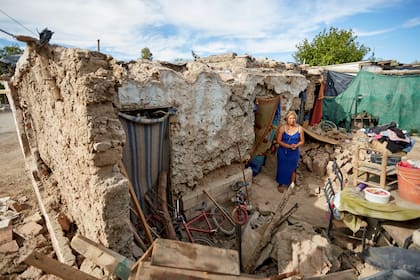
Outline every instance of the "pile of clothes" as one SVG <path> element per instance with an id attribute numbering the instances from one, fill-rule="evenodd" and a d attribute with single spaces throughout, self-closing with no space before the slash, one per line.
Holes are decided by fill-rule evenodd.
<path id="1" fill-rule="evenodd" d="M 382 143 L 386 142 L 386 149 L 392 153 L 403 152 L 410 152 L 415 143 L 414 139 L 409 137 L 406 133 L 397 127 L 396 123 L 392 122 L 389 124 L 383 125 L 365 129 L 365 133 L 370 137 Z"/>

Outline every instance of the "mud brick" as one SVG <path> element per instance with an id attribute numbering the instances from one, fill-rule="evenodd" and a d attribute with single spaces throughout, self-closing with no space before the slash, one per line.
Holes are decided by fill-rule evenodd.
<path id="1" fill-rule="evenodd" d="M 44 228 L 40 225 L 34 222 L 30 222 L 26 224 L 19 228 L 18 232 L 27 238 L 29 237 L 33 237 L 39 234 L 43 229 Z"/>
<path id="2" fill-rule="evenodd" d="M 19 247 L 15 240 L 13 240 L 1 245 L 0 246 L 0 253 L 5 253 L 3 254 L 10 253 L 11 253 L 19 251 Z"/>
<path id="3" fill-rule="evenodd" d="M 11 226 L 7 226 L 9 227 L 1 228 L 0 231 L 0 245 L 4 243 L 5 243 L 9 242 L 13 240 L 13 227 Z"/>

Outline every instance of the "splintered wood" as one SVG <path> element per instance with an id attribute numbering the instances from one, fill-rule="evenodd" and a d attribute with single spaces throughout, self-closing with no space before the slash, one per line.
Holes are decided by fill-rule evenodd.
<path id="1" fill-rule="evenodd" d="M 211 247 L 198 244 L 188 243 L 165 239 L 158 239 L 155 242 L 152 254 L 151 261 L 152 265 L 169 267 L 196 270 L 206 272 L 218 273 L 232 275 L 239 275 L 240 273 L 238 252 L 233 250 Z"/>

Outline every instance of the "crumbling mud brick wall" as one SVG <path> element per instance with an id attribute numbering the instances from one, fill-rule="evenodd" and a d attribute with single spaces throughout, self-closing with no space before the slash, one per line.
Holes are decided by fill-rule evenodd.
<path id="1" fill-rule="evenodd" d="M 38 50 L 34 47 L 28 47 L 19 61 L 16 71 L 9 84 L 16 111 L 16 119 L 21 122 L 23 129 L 20 134 L 24 151 L 28 164 L 36 163 L 35 174 L 41 186 L 49 195 L 49 207 L 56 211 L 65 213 L 76 225 L 81 234 L 110 248 L 124 254 L 130 251 L 132 235 L 128 226 L 130 200 L 127 180 L 121 174 L 117 164 L 121 157 L 125 134 L 118 117 L 118 109 L 116 82 L 114 71 L 118 71 L 118 67 L 111 58 L 100 53 L 74 49 L 68 49 L 56 46 L 46 46 Z"/>
<path id="2" fill-rule="evenodd" d="M 239 143 L 242 157 L 247 158 L 254 142 L 254 113 L 256 96 L 271 98 L 275 96 L 281 96 L 282 116 L 293 106 L 300 92 L 307 87 L 307 79 L 297 71 L 287 69 L 286 64 L 266 60 L 260 61 L 248 56 L 238 56 L 233 54 L 198 59 L 183 65 L 171 65 L 142 60 L 125 65 L 119 90 L 119 94 L 122 110 L 134 110 L 149 107 L 172 107 L 176 109 L 176 121 L 172 123 L 170 128 L 171 154 L 171 180 L 172 187 L 175 191 L 187 188 L 195 188 L 202 178 L 212 171 L 239 161 L 237 145 Z"/>

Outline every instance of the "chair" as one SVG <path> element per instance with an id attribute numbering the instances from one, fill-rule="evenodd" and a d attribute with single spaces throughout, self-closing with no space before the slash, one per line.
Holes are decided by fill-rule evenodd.
<path id="1" fill-rule="evenodd" d="M 343 175 L 335 159 L 334 158 L 333 165 L 333 171 L 335 175 L 334 182 L 337 178 L 340 184 L 340 190 L 343 190 L 344 184 L 344 180 Z"/>
<path id="2" fill-rule="evenodd" d="M 324 192 L 329 210 L 329 219 L 327 231 L 327 235 L 328 239 L 331 239 L 331 232 L 333 225 L 333 220 L 335 219 L 339 220 L 340 219 L 340 215 L 338 210 L 335 206 L 334 201 L 336 195 L 333 186 L 332 182 L 330 178 L 329 177 L 326 184 L 324 187 Z"/>
<path id="3" fill-rule="evenodd" d="M 327 237 L 330 241 L 331 239 L 331 233 L 333 226 L 333 220 L 341 220 L 340 213 L 334 202 L 336 198 L 336 194 L 334 190 L 333 184 L 330 178 L 328 178 L 327 182 L 323 189 L 326 199 L 329 211 L 329 219 L 327 231 Z M 364 250 L 365 246 L 367 226 L 367 222 L 363 222 L 363 224 L 360 230 L 362 231 L 362 239 L 361 237 L 362 245 L 362 250 Z M 348 236 L 348 237 L 352 238 L 356 238 L 353 236 Z M 341 186 L 340 182 L 340 190 L 342 190 Z M 341 182 L 340 179 L 337 180 Z"/>

